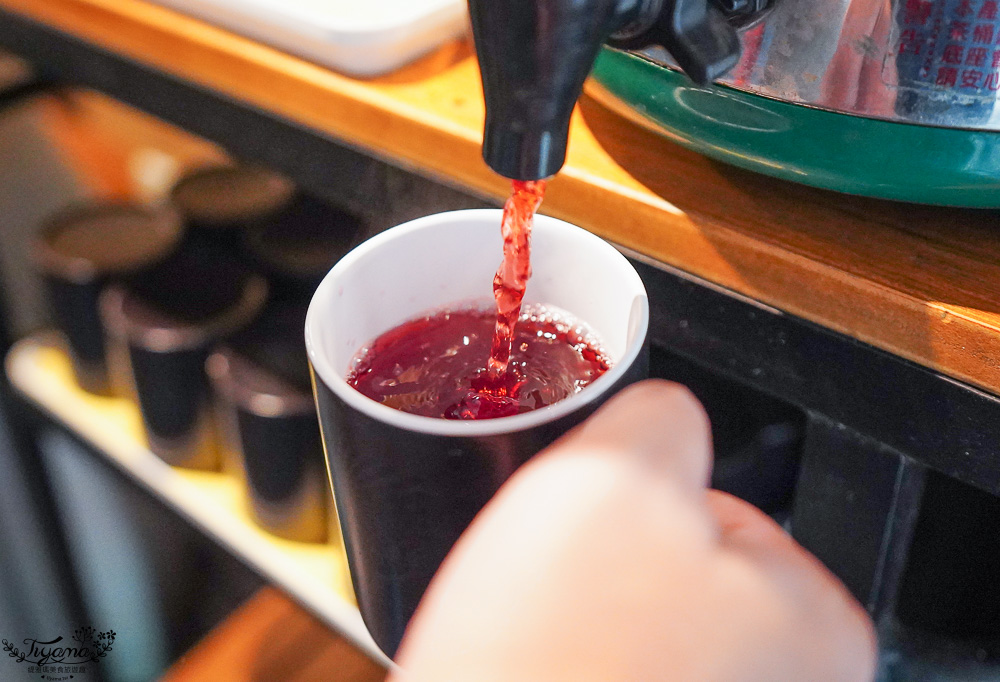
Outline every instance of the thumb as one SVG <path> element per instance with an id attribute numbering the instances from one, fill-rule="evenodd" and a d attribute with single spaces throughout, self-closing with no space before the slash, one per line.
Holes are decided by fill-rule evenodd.
<path id="1" fill-rule="evenodd" d="M 739 498 L 717 491 L 710 491 L 707 496 L 708 506 L 720 530 L 720 548 L 738 556 L 756 566 L 788 601 L 797 605 L 799 613 L 808 616 L 807 630 L 824 634 L 819 639 L 803 638 L 800 647 L 810 661 L 824 672 L 824 680 L 871 680 L 875 670 L 877 643 L 873 625 L 867 613 L 836 576 L 762 511 Z"/>
<path id="2" fill-rule="evenodd" d="M 552 445 L 542 456 L 556 457 L 562 454 L 586 452 L 617 459 L 627 458 L 651 474 L 671 479 L 684 491 L 699 495 L 708 484 L 712 466 L 711 430 L 709 420 L 701 404 L 686 387 L 672 382 L 653 379 L 635 384 L 625 389 L 603 406 L 589 419 Z"/>

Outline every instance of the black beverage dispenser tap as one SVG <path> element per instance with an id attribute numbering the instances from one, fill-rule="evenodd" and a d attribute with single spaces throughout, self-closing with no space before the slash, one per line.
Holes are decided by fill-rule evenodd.
<path id="1" fill-rule="evenodd" d="M 486 108 L 483 154 L 488 165 L 499 174 L 516 180 L 536 180 L 556 174 L 565 161 L 570 115 L 602 44 L 631 49 L 657 44 L 668 50 L 681 69 L 695 82 L 704 84 L 723 75 L 739 59 L 740 45 L 736 31 L 713 0 L 469 0 L 475 43 L 481 69 Z"/>

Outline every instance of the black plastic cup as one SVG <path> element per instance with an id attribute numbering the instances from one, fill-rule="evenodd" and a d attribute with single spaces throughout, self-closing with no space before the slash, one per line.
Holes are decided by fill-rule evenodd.
<path id="1" fill-rule="evenodd" d="M 224 450 L 234 461 L 232 468 L 246 485 L 252 516 L 259 526 L 278 536 L 300 542 L 325 542 L 328 538 L 330 497 L 316 412 L 311 392 L 307 357 L 301 333 L 307 312 L 304 305 L 272 305 L 261 317 L 242 332 L 235 335 L 208 359 L 207 370 L 217 397 L 216 416 Z"/>
<path id="2" fill-rule="evenodd" d="M 500 210 L 468 210 L 429 216 L 386 231 L 356 248 L 338 263 L 320 285 L 310 304 L 305 333 L 329 471 L 361 614 L 375 642 L 390 656 L 395 654 L 405 628 L 436 569 L 473 518 L 520 465 L 586 417 L 616 391 L 648 375 L 648 301 L 640 278 L 626 258 L 600 238 L 567 223 L 543 216 L 536 218 L 532 242 L 533 277 L 525 300 L 558 307 L 589 326 L 602 341 L 615 366 L 582 391 L 548 407 L 515 416 L 483 421 L 452 421 L 404 413 L 371 400 L 351 387 L 344 379 L 360 347 L 394 327 L 425 312 L 490 297 L 492 280 L 502 251 Z"/>
<path id="3" fill-rule="evenodd" d="M 244 246 L 252 264 L 270 281 L 272 298 L 307 301 L 334 264 L 348 251 L 365 229 L 363 221 L 353 214 L 306 194 L 301 194 L 277 215 L 248 228 L 243 234 Z"/>
<path id="4" fill-rule="evenodd" d="M 44 225 L 34 245 L 35 260 L 41 272 L 56 325 L 65 335 L 76 379 L 82 388 L 95 394 L 106 395 L 112 392 L 107 370 L 105 345 L 99 309 L 99 294 L 110 282 L 123 281 L 167 258 L 177 247 L 183 235 L 182 223 L 177 213 L 170 209 L 154 210 L 128 204 L 107 203 L 76 206 L 59 213 Z"/>
<path id="5" fill-rule="evenodd" d="M 109 342 L 109 358 L 113 358 L 113 376 L 131 383 L 130 394 L 138 401 L 150 449 L 168 464 L 199 469 L 218 470 L 220 455 L 212 411 L 211 390 L 204 363 L 217 342 L 247 325 L 258 315 L 267 299 L 267 281 L 233 260 L 209 258 L 208 252 L 183 249 L 169 260 L 136 278 L 129 286 L 115 285 L 107 288 L 101 298 L 101 311 Z"/>

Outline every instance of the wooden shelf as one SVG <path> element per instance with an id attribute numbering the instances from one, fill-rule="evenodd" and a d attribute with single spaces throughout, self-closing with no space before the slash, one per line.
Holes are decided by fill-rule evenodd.
<path id="1" fill-rule="evenodd" d="M 617 243 L 751 297 L 1000 394 L 1000 222 L 993 212 L 919 207 L 843 196 L 762 177 L 712 162 L 630 124 L 585 97 L 574 119 L 567 167 L 552 184 L 543 211 L 578 224 Z M 479 157 L 483 111 L 476 63 L 468 42 L 456 42 L 390 76 L 357 81 L 143 0 L 0 0 L 0 8 L 311 130 L 321 137 L 329 136 L 483 194 L 501 197 L 506 183 L 487 169 Z"/>
<path id="2" fill-rule="evenodd" d="M 194 647 L 161 678 L 159 682 L 202 682 L 210 680 L 226 680 L 230 682 L 257 682 L 263 680 L 282 680 L 286 682 L 378 682 L 384 679 L 387 671 L 357 650 L 350 642 L 330 631 L 314 618 L 273 588 L 263 588 Z"/>
<path id="3" fill-rule="evenodd" d="M 169 467 L 145 446 L 141 419 L 136 406 L 126 399 L 97 397 L 80 389 L 74 381 L 68 356 L 47 337 L 38 336 L 19 341 L 11 350 L 6 361 L 6 371 L 12 385 L 38 407 L 77 436 L 139 484 L 242 559 L 271 582 L 285 590 L 329 626 L 335 628 L 378 662 L 387 661 L 368 634 L 355 603 L 343 548 L 340 543 L 321 544 L 293 542 L 276 537 L 256 526 L 248 514 L 246 497 L 237 478 L 224 474 Z"/>

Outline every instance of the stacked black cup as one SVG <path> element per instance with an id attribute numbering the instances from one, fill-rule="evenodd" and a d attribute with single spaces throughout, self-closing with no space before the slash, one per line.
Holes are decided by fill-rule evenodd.
<path id="1" fill-rule="evenodd" d="M 179 215 L 172 209 L 155 210 L 124 203 L 101 203 L 75 206 L 58 213 L 46 222 L 34 243 L 35 260 L 42 275 L 55 323 L 63 332 L 77 381 L 87 391 L 101 395 L 110 395 L 112 387 L 106 360 L 106 350 L 99 309 L 99 295 L 110 284 L 127 282 L 166 259 L 175 252 L 183 237 L 183 224 Z"/>
<path id="2" fill-rule="evenodd" d="M 150 209 L 124 204 L 90 204 L 61 213 L 46 224 L 37 241 L 37 259 L 46 282 L 57 326 L 64 332 L 78 383 L 92 393 L 129 397 L 139 406 L 150 449 L 170 465 L 207 470 L 222 469 L 239 476 L 246 486 L 249 512 L 261 527 L 288 539 L 321 543 L 329 537 L 332 509 L 302 334 L 306 307 L 318 282 L 364 231 L 360 219 L 300 191 L 285 178 L 260 167 L 229 165 L 197 169 L 181 178 L 171 192 L 169 207 Z"/>

